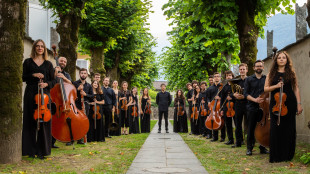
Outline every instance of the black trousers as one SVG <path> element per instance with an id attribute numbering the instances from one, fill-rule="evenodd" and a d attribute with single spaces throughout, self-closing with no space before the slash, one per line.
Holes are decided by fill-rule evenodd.
<path id="1" fill-rule="evenodd" d="M 225 123 L 227 134 L 228 140 L 234 142 L 233 131 L 232 120 L 234 119 L 235 122 L 235 116 L 233 117 L 228 117 L 227 118 L 226 113 L 224 114 L 226 118 Z"/>
<path id="2" fill-rule="evenodd" d="M 224 125 L 221 130 L 220 129 L 221 135 L 221 139 L 225 140 L 226 136 L 226 126 Z M 213 130 L 213 139 L 218 140 L 218 133 L 219 131 L 215 130 Z M 225 121 L 225 118 L 224 119 Z"/>
<path id="3" fill-rule="evenodd" d="M 111 105 L 103 105 L 103 112 L 105 119 L 104 119 L 105 121 L 104 126 L 105 130 L 104 134 L 105 132 L 105 137 L 108 137 L 109 135 L 109 128 L 108 128 L 110 123 L 112 123 L 112 110 L 113 106 Z"/>
<path id="4" fill-rule="evenodd" d="M 164 115 L 165 123 L 165 130 L 168 130 L 168 111 L 159 111 L 159 123 L 158 121 L 159 130 L 161 130 L 162 119 L 162 115 Z"/>
<path id="5" fill-rule="evenodd" d="M 236 144 L 240 146 L 243 141 L 243 136 L 242 125 L 243 117 L 244 119 L 245 125 L 247 125 L 247 117 L 246 102 L 244 102 L 240 103 L 236 102 L 235 109 L 235 118 L 234 118 L 236 129 L 235 128 Z"/>
<path id="6" fill-rule="evenodd" d="M 255 135 L 254 135 L 257 122 L 259 121 L 259 110 L 257 109 L 255 110 L 248 110 L 247 114 L 248 116 L 248 124 L 247 141 L 247 149 L 252 150 L 255 144 Z M 266 148 L 260 145 L 259 148 L 262 150 Z"/>

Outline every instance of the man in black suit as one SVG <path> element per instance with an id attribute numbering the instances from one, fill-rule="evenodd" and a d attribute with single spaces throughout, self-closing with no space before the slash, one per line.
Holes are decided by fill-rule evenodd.
<path id="1" fill-rule="evenodd" d="M 161 133 L 161 129 L 162 115 L 164 114 L 165 123 L 165 127 L 166 133 L 169 133 L 168 128 L 168 108 L 171 103 L 171 97 L 169 92 L 166 92 L 166 86 L 165 84 L 161 84 L 161 92 L 158 93 L 156 97 L 156 103 L 158 106 L 159 115 L 159 119 L 158 126 L 159 126 L 158 133 Z"/>

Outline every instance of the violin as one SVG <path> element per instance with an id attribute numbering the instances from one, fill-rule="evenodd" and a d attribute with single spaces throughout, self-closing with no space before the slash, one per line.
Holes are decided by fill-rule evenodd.
<path id="1" fill-rule="evenodd" d="M 196 100 L 194 99 L 192 108 L 191 119 L 193 119 L 193 121 L 196 120 L 196 124 L 197 123 L 199 112 L 197 106 L 195 106 L 196 102 Z"/>
<path id="2" fill-rule="evenodd" d="M 51 120 L 51 113 L 48 107 L 49 99 L 48 95 L 43 93 L 43 88 L 39 88 L 38 92 L 39 93 L 35 95 L 35 100 L 37 107 L 37 108 L 34 113 L 34 118 L 36 121 L 41 120 L 39 121 L 47 122 Z M 43 82 L 41 78 L 39 83 L 41 83 Z"/>
<path id="3" fill-rule="evenodd" d="M 149 103 L 147 101 L 145 108 L 145 113 L 147 114 L 151 114 L 152 110 L 151 112 L 151 107 Z"/>
<path id="4" fill-rule="evenodd" d="M 264 93 L 259 96 L 259 97 L 264 99 L 264 101 L 263 102 L 259 104 L 259 113 L 258 113 L 262 119 L 256 124 L 255 132 L 254 132 L 256 140 L 263 146 L 265 147 L 269 147 L 270 135 L 270 115 L 269 110 L 270 100 L 269 93 Z"/>
<path id="5" fill-rule="evenodd" d="M 208 129 L 213 130 L 220 130 L 224 125 L 224 120 L 222 116 L 220 114 L 221 107 L 220 106 L 220 100 L 214 98 L 211 102 L 210 105 L 210 113 L 208 117 L 205 122 L 205 125 Z M 223 88 L 223 84 L 221 82 L 220 85 L 218 89 L 216 96 L 218 96 L 218 95 L 222 89 Z"/>
<path id="6" fill-rule="evenodd" d="M 51 98 L 54 103 L 56 107 L 56 111 L 52 118 L 52 134 L 54 138 L 62 142 L 69 142 L 73 143 L 75 140 L 79 140 L 84 137 L 87 133 L 89 129 L 89 121 L 87 117 L 84 112 L 78 109 L 75 104 L 75 100 L 77 99 L 77 92 L 75 86 L 69 83 L 64 82 L 62 78 L 60 78 L 58 83 L 52 88 L 50 94 L 51 94 Z M 59 66 L 58 59 L 56 51 L 56 46 L 53 46 L 54 54 L 54 58 L 56 61 L 57 66 Z M 84 140 L 85 142 L 85 137 Z"/>
<path id="7" fill-rule="evenodd" d="M 234 107 L 234 103 L 229 100 L 228 101 L 226 104 L 227 109 L 226 116 L 229 117 L 234 117 L 235 115 Z M 230 94 L 229 92 L 228 95 Z"/>
<path id="8" fill-rule="evenodd" d="M 93 112 L 94 110 L 93 117 L 94 121 L 95 119 L 94 123 L 94 127 L 96 130 L 96 121 L 100 119 L 101 119 L 100 108 L 100 106 L 95 102 L 94 101 Z M 96 99 L 96 96 L 94 96 L 94 99 Z"/>
<path id="9" fill-rule="evenodd" d="M 115 114 L 118 115 L 120 114 L 119 103 L 117 100 L 115 110 Z"/>
<path id="10" fill-rule="evenodd" d="M 288 111 L 286 104 L 285 106 L 285 102 L 287 98 L 286 92 L 285 94 L 283 91 L 283 85 L 282 83 L 280 90 L 281 91 L 274 94 L 274 98 L 276 102 L 277 103 L 273 106 L 272 111 L 275 115 L 278 115 L 277 125 L 280 125 L 280 116 L 284 116 L 287 115 Z M 281 78 L 280 76 L 280 81 L 283 82 L 282 76 Z"/>
<path id="11" fill-rule="evenodd" d="M 200 115 L 203 116 L 207 116 L 208 112 L 206 108 L 205 109 L 205 104 L 201 102 L 200 112 L 201 110 Z M 202 97 L 202 101 L 204 101 L 204 97 Z"/>
<path id="12" fill-rule="evenodd" d="M 123 101 L 122 99 L 122 104 L 121 109 L 125 111 L 129 110 L 128 109 L 128 105 L 127 107 L 128 101 L 127 100 L 126 91 L 124 91 L 124 95 L 125 99 Z"/>
<path id="13" fill-rule="evenodd" d="M 130 114 L 134 117 L 133 121 L 135 121 L 135 118 L 138 117 L 138 108 L 135 104 L 135 102 L 132 108 L 132 113 Z"/>

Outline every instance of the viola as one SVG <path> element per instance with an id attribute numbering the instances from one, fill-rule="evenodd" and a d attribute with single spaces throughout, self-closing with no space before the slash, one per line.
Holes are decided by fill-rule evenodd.
<path id="1" fill-rule="evenodd" d="M 78 109 L 75 104 L 75 100 L 77 99 L 77 92 L 75 86 L 71 84 L 65 82 L 60 78 L 58 83 L 51 89 L 51 98 L 54 103 L 56 107 L 56 111 L 52 118 L 52 134 L 54 138 L 62 142 L 74 142 L 75 140 L 79 140 L 84 137 L 87 133 L 89 129 L 89 121 L 87 117 L 84 112 Z M 55 46 L 53 46 L 54 53 L 54 57 L 56 61 L 57 66 L 59 66 L 58 59 Z"/>
<path id="2" fill-rule="evenodd" d="M 259 96 L 259 97 L 264 99 L 264 101 L 263 102 L 259 104 L 259 114 L 262 119 L 257 123 L 255 130 L 255 137 L 258 142 L 263 146 L 265 147 L 269 147 L 270 135 L 270 117 L 269 108 L 270 102 L 269 93 L 264 93 Z"/>
<path id="3" fill-rule="evenodd" d="M 284 116 L 287 115 L 288 111 L 287 106 L 285 104 L 287 97 L 286 93 L 283 92 L 283 85 L 282 83 L 280 90 L 281 91 L 274 94 L 274 98 L 276 102 L 277 103 L 273 106 L 272 111 L 275 115 L 278 115 L 277 125 L 278 124 L 279 126 L 280 122 L 280 116 Z M 282 76 L 281 78 L 280 76 L 280 81 L 284 82 L 283 81 Z"/>
<path id="4" fill-rule="evenodd" d="M 205 125 L 208 129 L 213 130 L 220 130 L 224 125 L 224 120 L 222 116 L 220 114 L 221 107 L 220 106 L 220 100 L 216 99 L 213 99 L 210 104 L 210 113 L 208 117 L 205 122 Z M 217 97 L 220 91 L 221 91 L 223 87 L 222 82 L 220 85 L 217 93 L 216 95 Z"/>
<path id="5" fill-rule="evenodd" d="M 200 115 L 203 116 L 207 116 L 208 112 L 206 108 L 205 107 L 204 103 L 201 103 L 200 112 L 201 110 Z M 202 101 L 204 101 L 204 97 L 203 96 Z"/>
<path id="6" fill-rule="evenodd" d="M 229 100 L 228 101 L 226 104 L 227 109 L 226 116 L 229 117 L 234 117 L 235 115 L 234 107 L 234 103 Z"/>
<path id="7" fill-rule="evenodd" d="M 38 94 L 35 95 L 35 102 L 37 106 L 37 108 L 34 113 L 34 115 L 33 115 L 35 120 L 37 121 L 41 120 L 39 121 L 47 122 L 51 120 L 51 113 L 47 105 L 49 103 L 49 99 L 48 95 L 43 93 L 43 88 L 39 88 Z M 41 78 L 40 81 L 41 84 L 43 82 Z"/>
<path id="8" fill-rule="evenodd" d="M 136 105 L 135 104 L 132 108 L 132 113 L 130 114 L 134 117 L 133 121 L 135 121 L 135 118 L 138 117 L 138 109 Z"/>

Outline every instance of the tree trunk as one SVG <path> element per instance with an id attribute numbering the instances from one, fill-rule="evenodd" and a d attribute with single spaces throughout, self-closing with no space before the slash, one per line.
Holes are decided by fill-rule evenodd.
<path id="1" fill-rule="evenodd" d="M 258 32 L 258 28 L 255 24 L 254 17 L 255 19 L 255 6 L 254 1 L 242 0 L 237 0 L 237 5 L 239 6 L 239 10 L 237 22 L 237 28 L 239 37 L 240 49 L 239 57 L 241 62 L 244 63 L 248 64 L 248 75 L 252 75 L 254 72 L 253 68 L 252 68 L 257 56 L 257 46 Z"/>
<path id="2" fill-rule="evenodd" d="M 306 19 L 307 22 L 309 27 L 310 27 L 310 0 L 307 0 L 307 5 L 308 17 Z"/>
<path id="3" fill-rule="evenodd" d="M 104 66 L 104 46 L 102 47 L 97 48 L 93 48 L 91 49 L 92 57 L 90 63 L 90 72 L 92 78 L 94 74 L 95 73 L 100 73 L 101 75 L 101 77 L 105 77 L 105 71 L 106 73 Z"/>
<path id="4" fill-rule="evenodd" d="M 59 14 L 60 19 L 60 23 L 57 26 L 56 30 L 59 34 L 60 36 L 59 49 L 59 56 L 62 56 L 67 58 L 67 65 L 66 70 L 70 75 L 73 81 L 75 81 L 76 77 L 76 69 L 77 53 L 76 48 L 77 50 L 78 40 L 78 34 L 79 28 L 81 21 L 81 17 L 76 14 L 73 11 L 72 13 L 64 14 Z M 82 0 L 79 5 L 78 4 L 76 8 L 82 10 L 84 7 L 84 3 Z"/>
<path id="5" fill-rule="evenodd" d="M 120 61 L 120 51 L 117 51 L 115 56 L 115 60 L 114 65 L 112 68 L 112 69 L 107 70 L 107 73 L 106 73 L 108 77 L 111 77 L 109 78 L 113 81 L 115 80 L 119 81 L 120 79 L 119 63 Z M 119 83 L 121 83 L 120 81 Z"/>
<path id="6" fill-rule="evenodd" d="M 0 108 L 0 163 L 14 163 L 21 160 L 21 146 L 22 120 L 22 69 L 23 53 L 24 49 L 23 40 L 25 32 L 25 28 L 26 0 L 0 0 L 0 58 L 1 62 L 0 67 L 1 71 L 0 88 L 3 92 L 1 93 Z"/>

